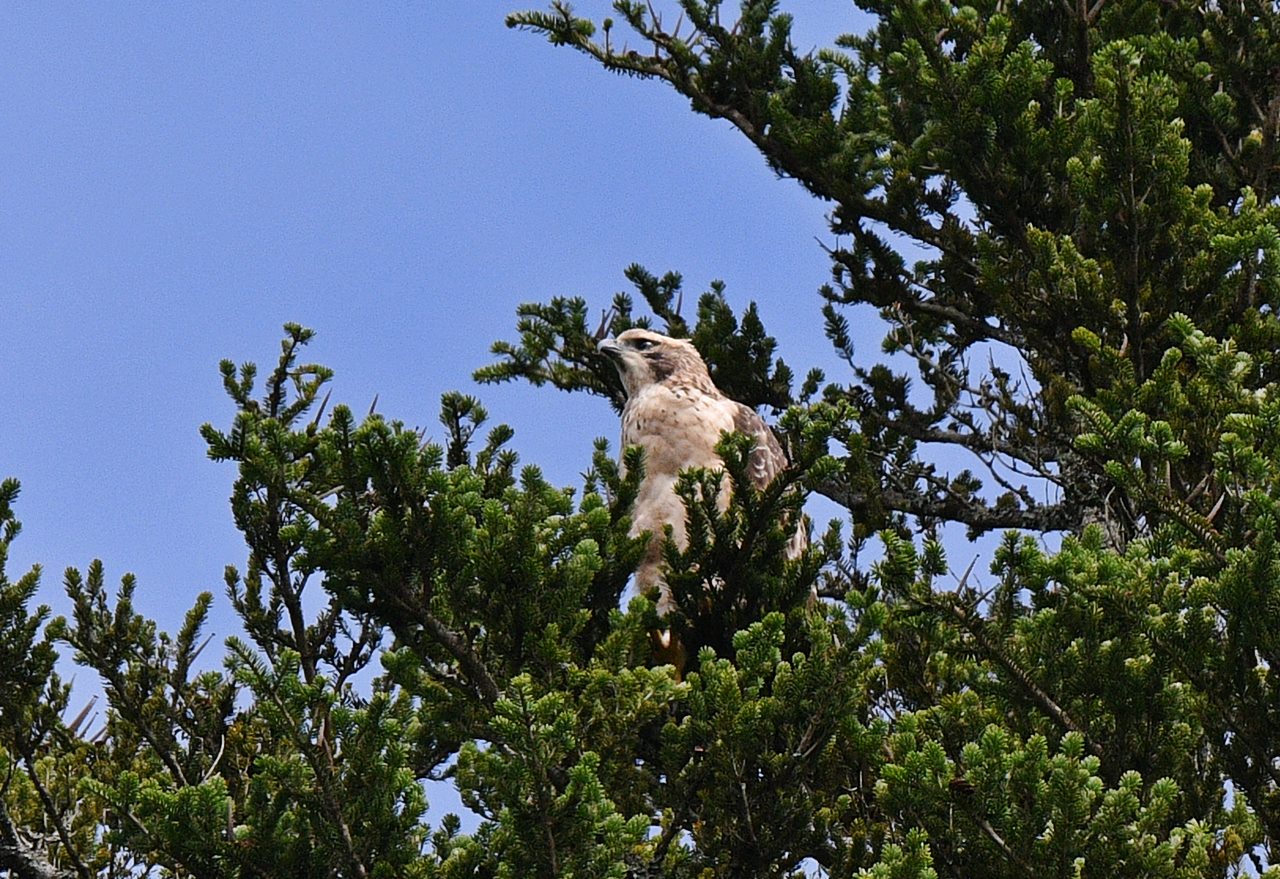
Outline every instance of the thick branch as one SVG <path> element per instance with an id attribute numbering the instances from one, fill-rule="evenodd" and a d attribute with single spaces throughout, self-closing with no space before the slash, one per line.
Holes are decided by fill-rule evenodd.
<path id="1" fill-rule="evenodd" d="M 0 869 L 6 870 L 16 879 L 76 879 L 77 874 L 73 871 L 59 869 L 21 840 L 4 804 L 0 800 Z"/>
<path id="2" fill-rule="evenodd" d="M 900 303 L 904 310 L 917 312 L 944 319 L 958 329 L 966 330 L 977 338 L 1001 342 L 1021 351 L 1025 346 L 1024 341 L 1017 335 L 1001 327 L 993 325 L 979 318 L 974 317 L 960 310 L 933 300 L 921 299 L 906 299 Z"/>
<path id="3" fill-rule="evenodd" d="M 462 638 L 429 613 L 423 612 L 420 617 L 423 627 L 433 639 L 448 651 L 458 662 L 464 673 L 480 691 L 486 702 L 493 704 L 499 697 L 499 688 L 480 658 Z"/>

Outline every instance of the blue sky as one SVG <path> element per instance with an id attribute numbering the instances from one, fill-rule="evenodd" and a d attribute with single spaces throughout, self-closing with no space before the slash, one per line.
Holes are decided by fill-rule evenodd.
<path id="1" fill-rule="evenodd" d="M 587 59 L 503 25 L 504 3 L 383 5 L 187 4 L 8 4 L 0 14 L 0 368 L 0 475 L 20 478 L 23 534 L 12 550 L 11 575 L 39 561 L 45 568 L 43 599 L 62 611 L 61 571 L 101 557 L 113 582 L 126 570 L 139 575 L 139 608 L 172 629 L 197 591 L 221 593 L 222 569 L 246 556 L 226 505 L 234 470 L 208 461 L 197 429 L 205 421 L 225 426 L 233 413 L 217 378 L 218 359 L 273 361 L 283 321 L 297 321 L 319 331 L 308 356 L 337 369 L 334 397 L 362 411 L 377 393 L 381 413 L 435 430 L 439 395 L 450 388 L 478 392 L 493 417 L 517 428 L 516 447 L 560 484 L 577 484 L 595 436 L 616 436 L 617 420 L 603 400 L 522 386 L 476 388 L 470 377 L 496 338 L 512 338 L 517 303 L 580 294 L 601 307 L 626 283 L 621 270 L 631 262 L 683 272 L 691 295 L 722 278 L 736 307 L 756 299 L 786 358 L 799 374 L 813 364 L 839 369 L 820 333 L 816 288 L 827 278 L 825 206 L 774 174 L 729 124 L 699 117 L 667 87 L 606 74 Z M 859 13 L 843 0 L 793 2 L 798 44 L 816 46 L 860 25 Z M 219 639 L 236 628 L 221 600 L 212 619 Z"/>

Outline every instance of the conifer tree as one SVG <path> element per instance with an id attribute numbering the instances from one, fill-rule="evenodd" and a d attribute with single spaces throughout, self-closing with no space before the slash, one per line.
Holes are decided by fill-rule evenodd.
<path id="1" fill-rule="evenodd" d="M 735 313 L 718 283 L 683 317 L 680 276 L 627 268 L 638 295 L 614 296 L 600 332 L 644 323 L 694 340 L 727 394 L 775 410 L 794 465 L 776 491 L 751 489 L 746 438 L 727 435 L 720 446 L 734 501 L 722 512 L 712 500 L 713 473 L 687 473 L 688 548 L 665 547 L 671 587 L 699 598 L 683 624 L 700 649 L 683 680 L 651 656 L 652 602 L 625 591 L 642 549 L 627 520 L 644 459 L 600 441 L 581 487 L 552 486 L 475 398 L 454 392 L 441 399 L 441 444 L 396 420 L 328 404 L 329 369 L 300 359 L 311 331 L 288 324 L 272 370 L 222 363 L 232 420 L 203 430 L 211 458 L 237 464 L 230 509 L 250 555 L 226 574 L 225 593 L 244 631 L 216 648 L 201 634 L 213 595 L 200 595 L 175 635 L 135 611 L 133 577 L 111 590 L 101 563 L 65 573 L 70 619 L 31 606 L 41 571 L 8 581 L 3 566 L 17 531 L 15 481 L 0 487 L 0 872 L 23 879 L 102 876 L 741 877 L 1216 877 L 1280 871 L 1280 561 L 1280 391 L 1276 383 L 1277 139 L 1280 135 L 1279 35 L 1274 7 L 1123 0 L 1085 4 L 864 3 L 877 25 L 823 53 L 798 54 L 777 4 L 682 1 L 666 10 L 618 0 L 618 23 L 580 19 L 564 4 L 510 18 L 619 71 L 668 82 L 704 113 L 737 125 L 773 166 L 831 204 L 836 245 L 820 318 L 851 371 L 840 381 L 810 370 L 798 385 L 753 306 Z M 480 380 L 521 380 L 623 400 L 612 367 L 597 358 L 589 303 L 567 298 L 520 308 L 517 342 L 499 342 Z M 936 529 L 943 522 L 1006 532 L 986 575 L 951 566 Z M 779 553 L 798 503 L 815 491 L 839 501 L 853 527 L 820 526 L 800 559 Z M 909 354 L 917 373 L 897 376 L 849 344 L 849 310 L 871 306 L 887 320 L 886 350 Z M 97 722 L 53 672 L 59 649 L 99 676 L 107 704 Z M 429 816 L 423 781 L 453 782 L 479 825 Z M 972 453 L 986 474 L 947 474 L 930 451 L 940 444 Z M 1025 365 L 1025 378 L 990 364 L 984 353 L 1002 345 Z M 890 245 L 909 235 L 927 254 L 911 266 Z M 222 670 L 197 671 L 202 651 L 222 649 Z M 1058 487 L 1048 503 L 1031 495 L 1038 479 Z M 1065 532 L 1053 553 L 1038 537 Z M 907 393 L 914 378 L 933 399 Z"/>

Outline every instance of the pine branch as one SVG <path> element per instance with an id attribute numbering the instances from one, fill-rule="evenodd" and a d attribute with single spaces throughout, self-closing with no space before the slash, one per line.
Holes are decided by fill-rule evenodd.
<path id="1" fill-rule="evenodd" d="M 289 720 L 290 729 L 295 738 L 295 743 L 309 765 L 316 780 L 322 806 L 328 818 L 337 828 L 349 866 L 360 879 L 366 879 L 368 872 L 356 849 L 355 841 L 348 823 L 345 818 L 334 783 L 334 763 L 333 752 L 327 740 L 327 722 L 322 718 L 318 740 L 314 741 L 300 734 L 301 724 L 280 695 L 278 687 L 271 683 L 267 688 L 271 698 L 278 711 Z"/>
<path id="2" fill-rule="evenodd" d="M 1101 759 L 1104 748 L 1089 736 L 1086 728 L 1058 705 L 1048 693 L 1036 683 L 1029 673 L 1022 668 L 983 632 L 981 622 L 955 601 L 948 601 L 944 606 L 965 631 L 972 637 L 982 651 L 1008 672 L 1022 688 L 1054 721 L 1067 730 L 1078 734 L 1082 737 L 1089 752 Z M 957 593 L 963 590 L 967 572 Z"/>
<path id="3" fill-rule="evenodd" d="M 1003 440 L 992 432 L 962 432 L 919 423 L 911 419 L 893 418 L 882 418 L 881 423 L 894 431 L 919 442 L 942 444 L 963 447 L 979 456 L 1002 455 L 1037 468 L 1037 475 L 1047 479 L 1056 476 L 1043 469 L 1043 464 L 1051 458 L 1038 454 L 1029 454 L 1025 447 Z"/>
<path id="4" fill-rule="evenodd" d="M 390 600 L 400 612 L 390 618 L 388 622 L 396 636 L 415 647 L 415 652 L 426 661 L 426 653 L 420 645 L 424 633 L 456 660 L 467 681 L 478 690 L 484 702 L 489 705 L 496 703 L 500 696 L 500 689 L 486 665 L 470 644 L 422 605 L 406 597 L 407 593 L 390 596 Z"/>
<path id="5" fill-rule="evenodd" d="M 1028 879 L 1036 879 L 1041 875 L 1036 869 L 1017 854 L 999 834 L 986 818 L 975 814 L 969 814 L 971 819 L 997 847 L 1008 861 L 1017 866 Z"/>
<path id="6" fill-rule="evenodd" d="M 498 700 L 500 693 L 498 686 L 481 659 L 465 641 L 432 614 L 424 610 L 418 615 L 423 627 L 435 641 L 447 650 L 457 661 L 469 680 L 478 688 L 485 702 L 491 705 Z"/>

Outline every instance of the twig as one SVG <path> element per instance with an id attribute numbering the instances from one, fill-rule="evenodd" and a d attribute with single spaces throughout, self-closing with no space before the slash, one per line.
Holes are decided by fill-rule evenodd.
<path id="1" fill-rule="evenodd" d="M 225 750 L 226 738 L 224 734 L 220 738 L 220 745 L 219 750 L 214 760 L 205 774 L 201 779 L 201 783 L 207 782 L 214 774 L 223 756 Z"/>
<path id="2" fill-rule="evenodd" d="M 1022 870 L 1027 876 L 1033 879 L 1039 875 L 1031 866 L 1018 856 L 986 819 L 980 816 L 970 814 L 971 818 L 975 823 L 993 842 L 1007 859 Z"/>

